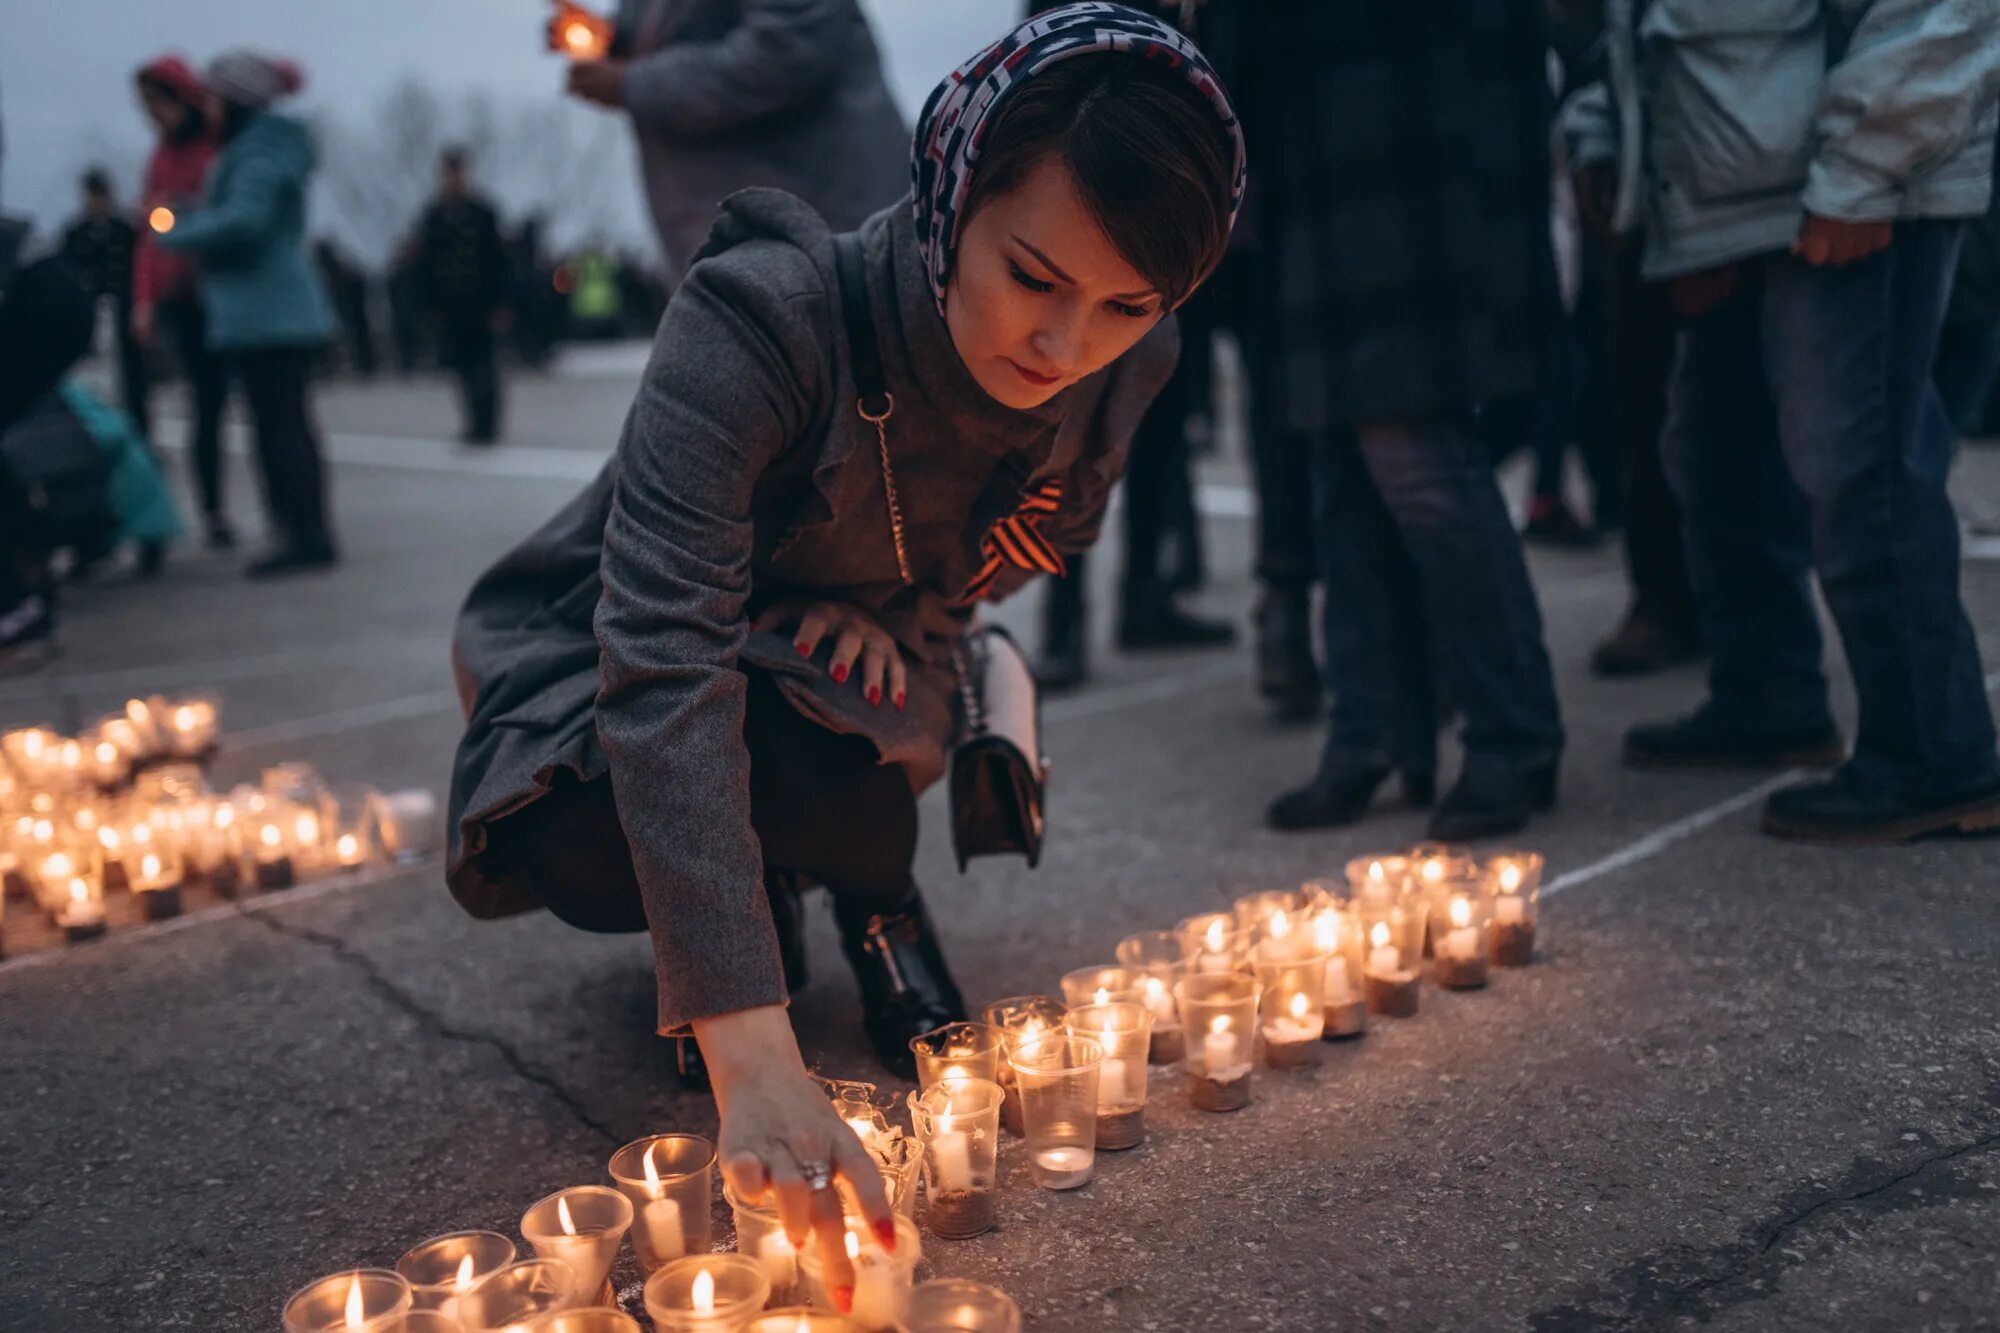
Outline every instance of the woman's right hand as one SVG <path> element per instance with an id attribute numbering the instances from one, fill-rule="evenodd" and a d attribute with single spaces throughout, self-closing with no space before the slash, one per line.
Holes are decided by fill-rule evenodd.
<path id="1" fill-rule="evenodd" d="M 774 1203 L 789 1239 L 797 1249 L 817 1243 L 826 1286 L 843 1314 L 851 1308 L 853 1277 L 847 1251 L 841 1186 L 887 1250 L 895 1247 L 895 1223 L 878 1167 L 820 1087 L 806 1073 L 784 1008 L 775 1004 L 694 1021 L 694 1029 L 709 1069 L 721 1119 L 718 1154 L 724 1178 L 734 1192 L 750 1203 Z"/>

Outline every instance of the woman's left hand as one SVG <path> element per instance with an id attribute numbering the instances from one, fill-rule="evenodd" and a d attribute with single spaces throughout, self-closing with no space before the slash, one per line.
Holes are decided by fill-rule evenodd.
<path id="1" fill-rule="evenodd" d="M 859 664 L 858 685 L 867 700 L 878 707 L 886 696 L 899 711 L 905 707 L 907 694 L 907 670 L 896 641 L 866 612 L 849 604 L 831 601 L 782 601 L 768 608 L 752 622 L 752 630 L 774 629 L 795 624 L 794 643 L 801 655 L 810 658 L 829 634 L 835 639 L 828 671 L 836 683 L 844 684 Z"/>

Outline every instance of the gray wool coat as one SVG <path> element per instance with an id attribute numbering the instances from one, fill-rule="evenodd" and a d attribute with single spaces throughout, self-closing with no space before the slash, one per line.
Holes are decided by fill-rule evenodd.
<path id="1" fill-rule="evenodd" d="M 645 189 L 671 282 L 678 282 L 705 238 L 721 200 L 742 188 L 782 188 L 807 202 L 837 230 L 849 230 L 908 189 L 910 136 L 886 86 L 875 41 L 856 0 L 620 0 L 612 53 L 628 59 L 623 96 L 635 130 Z"/>
<path id="2" fill-rule="evenodd" d="M 615 455 L 594 483 L 475 584 L 457 622 L 453 659 L 469 723 L 455 761 L 450 806 L 449 886 L 470 914 L 494 917 L 539 906 L 539 888 L 486 855 L 486 827 L 541 796 L 562 768 L 585 781 L 611 775 L 655 946 L 660 1028 L 786 998 L 748 801 L 749 756 L 742 735 L 747 663 L 768 672 L 800 712 L 836 732 L 864 735 L 921 790 L 942 775 L 958 718 L 950 645 L 971 614 L 957 600 L 981 563 L 980 538 L 1044 477 L 1065 478 L 1063 505 L 1041 528 L 1059 550 L 1078 552 L 1093 542 L 1138 420 L 1171 371 L 1179 343 L 1170 319 L 1112 366 L 1029 412 L 1004 408 L 983 392 L 957 355 L 927 284 L 907 200 L 876 214 L 860 228 L 879 344 L 895 410 L 887 425 L 913 583 L 898 574 L 876 434 L 857 416 L 828 225 L 798 199 L 758 189 L 728 199 L 703 255 L 671 302 Z M 854 680 L 837 686 L 825 670 L 830 644 L 810 664 L 795 653 L 789 632 L 749 632 L 748 621 L 774 601 L 798 596 L 844 600 L 868 610 L 897 641 L 910 671 L 907 711 L 867 704 Z"/>

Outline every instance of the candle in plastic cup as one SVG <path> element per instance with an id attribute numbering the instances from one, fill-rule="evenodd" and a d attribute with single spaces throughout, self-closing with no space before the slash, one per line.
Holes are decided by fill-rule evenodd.
<path id="1" fill-rule="evenodd" d="M 397 1262 L 395 1270 L 409 1282 L 413 1293 L 413 1309 L 438 1310 L 462 1320 L 457 1300 L 469 1294 L 479 1281 L 516 1260 L 516 1248 L 509 1238 L 494 1231 L 472 1230 L 438 1236 L 409 1249 Z"/>
<path id="2" fill-rule="evenodd" d="M 916 1061 L 919 1090 L 926 1090 L 939 1081 L 978 1079 L 997 1083 L 1003 1035 L 1000 1029 L 986 1023 L 954 1022 L 910 1039 L 910 1046 Z"/>
<path id="3" fill-rule="evenodd" d="M 397 1273 L 382 1269 L 357 1269 L 329 1275 L 303 1287 L 290 1298 L 283 1311 L 283 1333 L 383 1333 L 412 1306 L 411 1285 Z"/>
<path id="4" fill-rule="evenodd" d="M 1309 926 L 1316 951 L 1326 958 L 1321 990 L 1325 1038 L 1357 1037 L 1365 1033 L 1367 1011 L 1362 985 L 1364 954 L 1363 935 L 1357 915 L 1344 903 L 1328 898 L 1314 909 Z"/>
<path id="5" fill-rule="evenodd" d="M 619 1191 L 599 1186 L 582 1186 L 559 1191 L 537 1202 L 522 1215 L 521 1232 L 539 1257 L 563 1261 L 574 1271 L 574 1305 L 591 1304 L 604 1286 L 620 1246 L 633 1221 L 632 1203 Z"/>
<path id="6" fill-rule="evenodd" d="M 961 1279 L 939 1278 L 920 1284 L 914 1289 L 903 1325 L 904 1333 L 1021 1333 L 1021 1313 L 1017 1304 L 1003 1292 L 985 1284 Z"/>
<path id="7" fill-rule="evenodd" d="M 859 1326 L 840 1315 L 811 1309 L 803 1306 L 787 1306 L 768 1310 L 741 1327 L 740 1333 L 859 1333 Z"/>
<path id="8" fill-rule="evenodd" d="M 1253 1052 L 1260 991 L 1256 978 L 1240 972 L 1187 975 L 1177 992 L 1188 1047 L 1184 1062 L 1191 1105 L 1204 1111 L 1227 1111 L 1239 1109 L 1250 1102 Z"/>
<path id="9" fill-rule="evenodd" d="M 1250 945 L 1249 935 L 1236 927 L 1233 913 L 1207 913 L 1185 918 L 1176 929 L 1176 936 L 1180 939 L 1187 970 L 1190 974 L 1229 972 L 1247 957 Z"/>
<path id="10" fill-rule="evenodd" d="M 670 1262 L 647 1278 L 642 1299 L 658 1333 L 733 1333 L 768 1302 L 771 1287 L 757 1262 L 738 1254 L 690 1255 Z"/>
<path id="11" fill-rule="evenodd" d="M 798 1251 L 791 1243 L 774 1203 L 751 1204 L 741 1199 L 725 1184 L 724 1197 L 731 1208 L 735 1224 L 736 1252 L 758 1264 L 770 1287 L 770 1299 L 783 1303 L 797 1299 L 799 1282 Z"/>
<path id="12" fill-rule="evenodd" d="M 633 1248 L 643 1272 L 650 1273 L 674 1258 L 709 1251 L 715 1148 L 706 1138 L 685 1134 L 665 1134 L 646 1137 L 624 1145 L 611 1157 L 608 1168 L 615 1185 L 631 1204 Z"/>
<path id="13" fill-rule="evenodd" d="M 617 1308 L 600 1306 L 545 1314 L 521 1326 L 522 1333 L 645 1333 L 638 1321 Z"/>
<path id="14" fill-rule="evenodd" d="M 997 1083 L 984 1079 L 940 1083 L 911 1098 L 912 1121 L 924 1152 L 925 1224 L 935 1234 L 948 1239 L 965 1239 L 990 1229 L 995 1219 L 998 1164 L 999 1114 L 1005 1095 Z"/>
<path id="15" fill-rule="evenodd" d="M 1065 1003 L 1071 1007 L 1109 1003 L 1115 1000 L 1135 999 L 1143 984 L 1143 974 L 1122 964 L 1078 969 L 1066 974 L 1060 982 Z"/>
<path id="16" fill-rule="evenodd" d="M 1260 1024 L 1268 1064 L 1274 1068 L 1295 1068 L 1312 1062 L 1324 1028 L 1324 987 L 1328 958 L 1324 955 L 1309 952 L 1289 955 L 1282 961 L 1260 961 L 1257 967 L 1260 989 Z"/>
<path id="17" fill-rule="evenodd" d="M 1104 1050 L 1100 1067 L 1095 1146 L 1101 1150 L 1124 1150 L 1138 1145 L 1145 1137 L 1144 1114 L 1147 1092 L 1150 1016 L 1144 1004 L 1129 1001 L 1072 1007 L 1067 1020 L 1070 1032 L 1096 1040 Z"/>
<path id="18" fill-rule="evenodd" d="M 1022 1132 L 1021 1109 L 1017 1085 L 1009 1059 L 1014 1048 L 1024 1041 L 1034 1040 L 1062 1028 L 1066 1017 L 1066 1006 L 1047 996 L 1018 996 L 994 1002 L 985 1007 L 984 1015 L 988 1024 L 1000 1028 L 1003 1034 L 1003 1044 L 998 1070 L 998 1080 L 1006 1091 L 1006 1099 L 1002 1109 L 1002 1127 L 1008 1132 L 1019 1136 Z"/>
<path id="19" fill-rule="evenodd" d="M 1103 1048 L 1097 1040 L 1069 1033 L 1059 1033 L 1022 1044 L 1010 1057 L 1021 1098 L 1024 1127 L 1037 1184 L 1052 1190 L 1073 1189 L 1088 1183 L 1094 1171 L 1098 1097 Z"/>
<path id="20" fill-rule="evenodd" d="M 518 1261 L 499 1269 L 479 1281 L 468 1294 L 457 1299 L 460 1322 L 474 1333 L 510 1329 L 540 1314 L 577 1307 L 577 1275 L 570 1265 L 560 1260 L 540 1257 Z"/>
<path id="21" fill-rule="evenodd" d="M 892 1333 L 900 1327 L 914 1282 L 914 1270 L 922 1257 L 921 1238 L 913 1221 L 900 1215 L 896 1219 L 896 1243 L 893 1251 L 884 1250 L 871 1229 L 851 1219 L 844 1240 L 853 1277 L 852 1303 L 846 1317 L 856 1326 L 871 1333 Z M 801 1268 L 811 1307 L 838 1314 L 838 1308 L 825 1284 L 820 1249 L 815 1242 L 802 1253 Z"/>

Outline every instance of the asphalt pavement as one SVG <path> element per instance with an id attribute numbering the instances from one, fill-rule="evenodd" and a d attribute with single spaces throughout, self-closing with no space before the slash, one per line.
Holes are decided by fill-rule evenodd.
<path id="1" fill-rule="evenodd" d="M 924 1275 L 970 1276 L 1008 1290 L 1034 1330 L 1615 1329 L 1962 1329 L 2000 1326 L 2000 841 L 1835 852 L 1772 842 L 1754 827 L 1769 774 L 1639 775 L 1616 765 L 1621 729 L 1694 703 L 1697 669 L 1625 684 L 1591 680 L 1583 659 L 1624 605 L 1619 558 L 1609 549 L 1533 557 L 1571 736 L 1560 807 L 1525 836 L 1551 863 L 1539 961 L 1474 994 L 1425 993 L 1421 1015 L 1325 1050 L 1316 1069 L 1257 1073 L 1254 1105 L 1230 1116 L 1190 1110 L 1174 1070 L 1155 1070 L 1145 1146 L 1101 1159 L 1094 1183 L 1066 1195 L 1035 1190 L 1018 1142 L 1005 1149 L 999 1229 L 969 1242 L 926 1241 Z M 714 1131 L 713 1105 L 676 1089 L 657 1037 L 645 940 L 579 934 L 544 916 L 475 923 L 450 901 L 435 862 L 202 910 L 165 928 L 127 927 L 89 945 L 26 949 L 0 964 L 0 1330 L 275 1330 L 286 1294 L 325 1271 L 381 1264 L 442 1230 L 517 1227 L 526 1206 L 562 1185 L 600 1182 L 612 1148 L 651 1131 Z M 237 780 L 280 758 L 308 759 L 331 778 L 443 790 L 458 726 L 446 650 L 453 607 L 480 568 L 559 506 L 612 446 L 639 363 L 615 347 L 511 385 L 509 443 L 477 454 L 455 445 L 451 393 L 437 381 L 334 386 L 322 396 L 345 564 L 331 576 L 273 586 L 242 581 L 236 556 L 181 553 L 157 583 L 108 576 L 65 602 L 65 656 L 39 677 L 0 681 L 0 724 L 87 719 L 136 691 L 214 688 L 226 707 L 219 778 Z M 1281 836 L 1262 827 L 1264 803 L 1310 771 L 1318 729 L 1275 726 L 1251 693 L 1246 650 L 1121 658 L 1107 642 L 1116 558 L 1096 560 L 1097 681 L 1048 709 L 1052 830 L 1044 864 L 953 866 L 938 792 L 927 798 L 919 872 L 970 1000 L 1054 988 L 1063 970 L 1109 960 L 1117 939 L 1416 840 L 1423 816 L 1390 803 L 1349 831 Z M 810 910 L 811 982 L 792 1007 L 807 1057 L 829 1076 L 874 1077 L 828 912 Z M 1242 619 L 1252 599 L 1244 477 L 1231 451 L 1204 467 L 1213 571 L 1201 606 Z M 1990 670 L 2000 667 L 2000 564 L 1968 562 L 1964 587 Z M 1967 500 L 2000 501 L 2000 450 L 1971 449 L 1957 479 Z M 255 481 L 237 458 L 231 507 L 253 529 Z"/>

